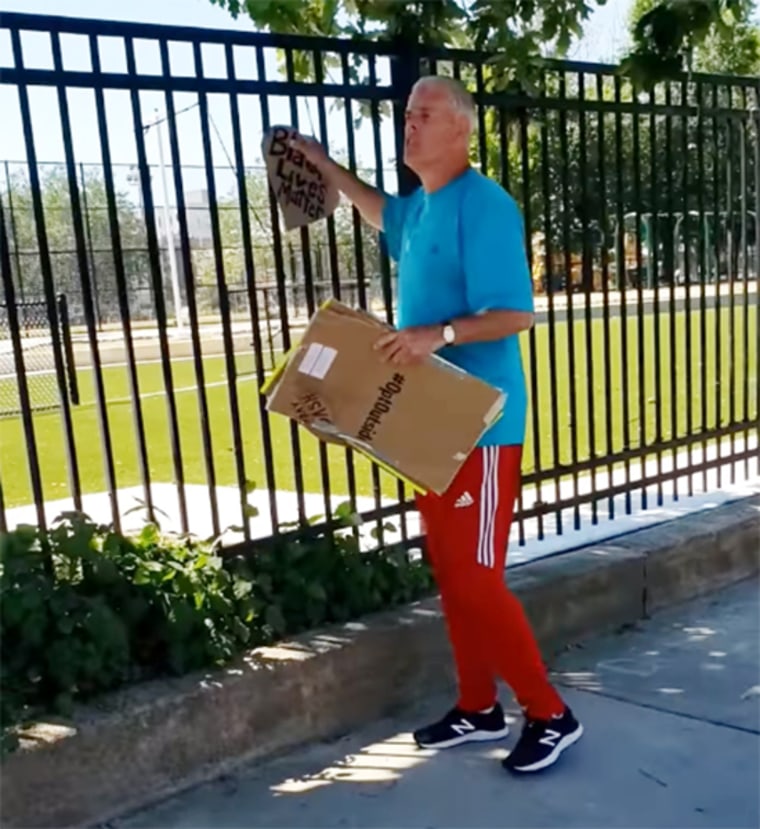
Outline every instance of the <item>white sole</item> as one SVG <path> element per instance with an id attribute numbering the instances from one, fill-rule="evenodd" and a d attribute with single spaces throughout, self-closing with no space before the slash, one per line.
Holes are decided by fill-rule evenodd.
<path id="1" fill-rule="evenodd" d="M 577 729 L 564 737 L 560 741 L 551 753 L 541 760 L 530 765 L 517 767 L 509 766 L 510 771 L 522 773 L 526 773 L 538 771 L 547 767 L 555 763 L 564 750 L 579 740 L 583 734 L 583 726 L 579 723 Z"/>
<path id="2" fill-rule="evenodd" d="M 470 742 L 483 742 L 499 740 L 505 738 L 509 733 L 509 729 L 505 724 L 505 727 L 497 731 L 477 731 L 468 733 L 451 739 L 446 741 L 434 743 L 425 743 L 415 740 L 416 744 L 421 748 L 433 749 L 448 748 Z"/>

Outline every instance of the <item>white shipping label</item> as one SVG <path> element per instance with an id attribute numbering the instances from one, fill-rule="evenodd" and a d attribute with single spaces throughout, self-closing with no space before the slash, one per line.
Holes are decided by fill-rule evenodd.
<path id="1" fill-rule="evenodd" d="M 311 343 L 299 366 L 300 372 L 319 379 L 323 379 L 329 370 L 337 354 L 336 349 L 316 343 Z"/>

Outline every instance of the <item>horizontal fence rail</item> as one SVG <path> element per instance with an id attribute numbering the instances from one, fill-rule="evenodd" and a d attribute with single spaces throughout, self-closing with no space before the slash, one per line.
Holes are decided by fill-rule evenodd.
<path id="1" fill-rule="evenodd" d="M 344 202 L 328 220 L 286 233 L 261 158 L 261 136 L 272 124 L 287 123 L 320 138 L 336 158 L 383 191 L 406 193 L 417 183 L 400 162 L 404 100 L 416 78 L 429 73 L 457 76 L 474 92 L 478 116 L 471 163 L 504 186 L 521 204 L 536 301 L 536 324 L 521 339 L 531 402 L 516 527 L 520 543 L 529 524 L 541 539 L 757 474 L 758 380 L 758 281 L 760 270 L 760 85 L 756 79 L 695 75 L 641 92 L 609 65 L 547 61 L 534 95 L 508 94 L 493 87 L 488 56 L 465 50 L 426 50 L 396 55 L 391 44 L 5 14 L 0 19 L 0 107 L 12 152 L 0 165 L 2 311 L 0 321 L 0 531 L 28 504 L 38 524 L 50 521 L 44 505 L 67 499 L 79 510 L 103 492 L 102 511 L 117 526 L 135 504 L 160 522 L 167 509 L 180 532 L 202 532 L 245 541 L 331 523 L 337 503 L 346 502 L 366 519 L 375 543 L 415 543 L 420 531 L 409 492 L 401 483 L 354 453 L 321 444 L 301 428 L 269 415 L 259 388 L 322 301 L 331 296 L 395 321 L 395 268 L 380 237 Z"/>

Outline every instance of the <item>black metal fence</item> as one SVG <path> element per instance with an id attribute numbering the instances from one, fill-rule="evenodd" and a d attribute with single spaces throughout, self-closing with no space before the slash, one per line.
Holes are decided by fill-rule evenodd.
<path id="1" fill-rule="evenodd" d="M 32 502 L 42 523 L 44 500 L 69 494 L 81 509 L 83 492 L 106 491 L 118 526 L 120 487 L 141 485 L 146 507 L 156 507 L 152 483 L 173 482 L 181 527 L 189 530 L 199 502 L 188 499 L 189 484 L 203 485 L 213 532 L 224 529 L 218 486 L 236 486 L 236 519 L 246 540 L 252 536 L 254 480 L 267 494 L 265 514 L 275 533 L 283 522 L 331 513 L 335 496 L 344 497 L 384 534 L 386 517 L 395 516 L 404 542 L 415 536 L 404 487 L 364 461 L 318 444 L 295 426 L 270 417 L 256 389 L 326 292 L 394 319 L 393 269 L 379 238 L 345 205 L 328 221 L 287 234 L 281 227 L 276 203 L 257 171 L 262 131 L 282 121 L 319 135 L 349 166 L 381 189 L 407 191 L 415 182 L 399 161 L 404 99 L 417 76 L 434 71 L 462 78 L 479 103 L 472 162 L 507 188 L 522 205 L 538 312 L 536 325 L 523 340 L 531 403 L 518 522 L 520 540 L 532 520 L 539 536 L 598 520 L 681 495 L 755 473 L 758 417 L 758 278 L 760 274 L 760 83 L 755 79 L 696 75 L 640 93 L 611 66 L 549 62 L 536 94 L 514 95 L 493 90 L 486 55 L 459 50 L 394 54 L 390 44 L 213 31 L 7 14 L 0 19 L 0 43 L 11 58 L 0 79 L 4 120 L 21 164 L 6 164 L 0 191 L 4 304 L 43 297 L 52 320 L 55 293 L 65 288 L 82 328 L 77 357 L 83 401 L 74 412 L 64 394 L 56 416 L 24 411 L 13 433 L 6 421 L 0 436 L 1 511 Z M 61 435 L 58 454 L 35 449 L 51 429 Z M 59 388 L 64 389 L 64 365 L 56 360 Z"/>

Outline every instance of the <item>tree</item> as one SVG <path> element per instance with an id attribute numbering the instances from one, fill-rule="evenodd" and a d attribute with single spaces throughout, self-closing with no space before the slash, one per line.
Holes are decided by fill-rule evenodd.
<path id="1" fill-rule="evenodd" d="M 401 47 L 417 44 L 474 48 L 492 53 L 494 71 L 490 79 L 496 88 L 505 88 L 516 81 L 524 85 L 532 79 L 537 57 L 563 57 L 574 37 L 579 37 L 593 6 L 585 0 L 210 0 L 229 11 L 234 18 L 245 12 L 262 31 L 393 40 Z M 675 77 L 689 66 L 693 49 L 718 32 L 727 44 L 735 33 L 743 44 L 737 48 L 737 56 L 752 52 L 757 38 L 742 28 L 751 17 L 753 0 L 660 0 L 657 4 L 644 0 L 647 12 L 635 15 L 632 50 L 625 60 L 624 70 L 645 87 L 657 80 Z M 308 57 L 301 56 L 296 72 L 307 74 Z M 599 6 L 607 0 L 597 0 Z"/>
<path id="2" fill-rule="evenodd" d="M 119 315 L 112 239 L 107 207 L 107 193 L 101 169 L 79 168 L 79 192 L 91 283 L 98 316 L 101 320 Z M 82 287 L 78 264 L 67 173 L 62 165 L 54 165 L 40 170 L 40 186 L 48 248 L 50 252 L 55 292 L 67 293 L 73 318 L 80 318 Z M 17 172 L 9 176 L 5 191 L 0 196 L 3 200 L 17 299 L 38 300 L 45 294 L 30 180 L 25 173 Z M 127 287 L 131 303 L 150 301 L 144 223 L 141 215 L 124 192 L 116 191 L 115 198 Z"/>
<path id="3" fill-rule="evenodd" d="M 689 45 L 692 69 L 701 72 L 756 76 L 760 73 L 760 26 L 752 22 L 756 13 L 756 3 L 752 0 L 748 1 L 735 9 L 733 26 L 716 24 L 699 31 L 699 36 L 693 36 Z M 649 38 L 660 38 L 677 37 L 678 27 L 668 23 L 669 15 L 678 14 L 678 7 L 668 12 L 664 20 L 658 16 L 662 13 L 656 0 L 634 0 L 629 17 L 629 30 L 634 47 L 642 56 L 647 54 Z M 652 35 L 647 35 L 648 27 L 652 27 Z M 680 65 L 674 69 L 680 72 Z"/>
<path id="4" fill-rule="evenodd" d="M 593 6 L 585 0 L 445 0 L 281 0 L 210 0 L 226 9 L 236 18 L 241 13 L 247 13 L 259 29 L 275 32 L 390 40 L 402 46 L 418 43 L 433 46 L 467 47 L 492 51 L 500 58 L 493 64 L 503 70 L 493 77 L 496 84 L 506 83 L 514 77 L 526 79 L 530 74 L 533 57 L 550 54 L 560 56 L 566 53 L 573 37 L 582 33 L 582 23 L 590 14 Z"/>

